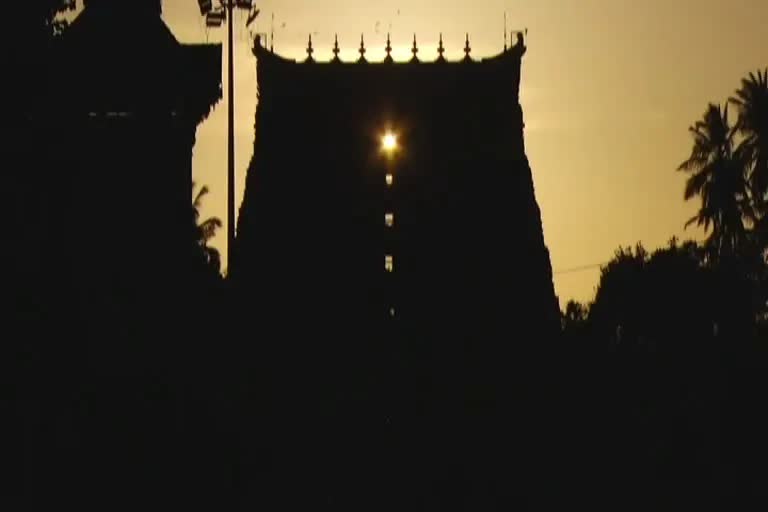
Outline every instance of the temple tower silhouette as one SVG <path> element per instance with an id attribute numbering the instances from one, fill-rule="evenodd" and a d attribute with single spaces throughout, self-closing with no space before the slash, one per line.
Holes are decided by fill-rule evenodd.
<path id="1" fill-rule="evenodd" d="M 335 329 L 359 323 L 365 332 L 375 325 L 397 323 L 418 337 L 431 338 L 447 326 L 454 336 L 457 322 L 470 333 L 504 334 L 512 345 L 528 331 L 533 338 L 556 330 L 558 318 L 550 264 L 523 139 L 523 115 L 519 100 L 521 61 L 526 51 L 522 35 L 515 46 L 494 57 L 474 61 L 467 35 L 464 60 L 448 63 L 441 34 L 438 61 L 419 61 L 415 35 L 410 62 L 393 63 L 389 39 L 384 62 L 367 62 L 365 40 L 361 40 L 359 61 L 346 63 L 339 60 L 337 39 L 332 61 L 320 62 L 310 37 L 306 61 L 284 59 L 256 41 L 259 104 L 256 119 L 256 141 L 240 214 L 232 277 L 268 317 L 285 313 Z"/>
<path id="2" fill-rule="evenodd" d="M 430 452 L 430 463 L 448 455 L 438 447 L 442 435 L 466 435 L 506 442 L 524 437 L 521 426 L 526 416 L 518 395 L 531 384 L 532 354 L 559 331 L 559 311 L 529 164 L 524 149 L 524 122 L 519 96 L 522 57 L 527 51 L 521 34 L 516 45 L 491 58 L 474 59 L 468 35 L 461 61 L 447 61 L 441 35 L 437 61 L 425 61 L 415 35 L 409 61 L 394 62 L 389 39 L 385 61 L 371 62 L 362 37 L 356 61 L 341 61 L 337 42 L 327 62 L 320 59 L 316 41 L 310 40 L 306 61 L 290 60 L 270 51 L 256 38 L 258 97 L 255 147 L 240 213 L 231 278 L 238 291 L 243 336 L 259 348 L 264 375 L 276 397 L 277 407 L 267 414 L 276 424 L 273 441 L 299 425 L 313 424 L 312 433 L 295 434 L 279 450 L 285 460 L 293 450 L 298 460 L 347 460 L 339 467 L 357 468 L 355 449 L 323 453 L 329 439 L 359 439 L 362 419 L 394 426 L 392 453 Z M 424 443 L 413 441 L 409 427 L 428 416 L 432 425 L 454 425 Z M 464 460 L 462 467 L 503 468 L 487 478 L 501 478 L 507 471 L 498 458 L 495 463 Z M 479 451 L 493 458 L 507 452 L 498 442 Z M 515 464 L 523 463 L 518 449 Z"/>

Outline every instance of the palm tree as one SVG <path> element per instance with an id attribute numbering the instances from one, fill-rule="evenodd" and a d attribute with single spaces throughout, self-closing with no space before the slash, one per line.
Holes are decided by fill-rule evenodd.
<path id="1" fill-rule="evenodd" d="M 735 129 L 731 128 L 728 118 L 728 107 L 723 108 L 719 105 L 710 104 L 702 119 L 689 129 L 694 139 L 694 144 L 690 157 L 677 168 L 689 174 L 686 184 L 684 197 L 687 201 L 696 196 L 701 196 L 701 207 L 697 214 L 686 223 L 686 227 L 694 223 L 708 231 L 713 228 L 707 244 L 715 257 L 736 255 L 744 241 L 745 235 L 744 217 L 749 215 L 747 184 L 745 176 L 746 165 L 734 149 L 734 141 Z"/>
<path id="2" fill-rule="evenodd" d="M 736 96 L 729 99 L 730 103 L 736 106 L 739 115 L 736 128 L 743 138 L 738 147 L 737 152 L 746 164 L 751 168 L 748 175 L 750 183 L 752 196 L 757 210 L 761 216 L 768 214 L 766 210 L 768 206 L 768 68 L 762 72 L 758 70 L 757 74 L 750 73 L 748 78 L 742 79 L 741 88 L 736 91 Z"/>
<path id="3" fill-rule="evenodd" d="M 208 246 L 208 242 L 215 236 L 218 229 L 222 228 L 223 224 L 221 220 L 217 217 L 212 217 L 200 222 L 200 210 L 202 206 L 202 200 L 209 192 L 208 186 L 203 186 L 194 196 L 193 205 L 196 243 L 200 250 L 205 263 L 218 273 L 220 272 L 220 267 L 221 261 L 219 251 L 212 247 Z M 193 190 L 196 187 L 193 181 Z"/>

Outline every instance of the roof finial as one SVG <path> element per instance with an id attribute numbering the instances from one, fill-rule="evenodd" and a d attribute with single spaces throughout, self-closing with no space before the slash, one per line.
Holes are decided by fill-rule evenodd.
<path id="1" fill-rule="evenodd" d="M 335 38 L 333 52 L 334 55 L 333 62 L 338 62 L 340 61 L 339 56 L 340 50 L 338 42 L 338 36 L 339 35 L 335 34 Z"/>
<path id="2" fill-rule="evenodd" d="M 314 50 L 312 40 L 312 36 L 310 33 L 309 37 L 307 50 L 306 51 L 308 55 L 307 60 L 307 62 L 312 62 L 314 61 L 313 56 Z"/>
<path id="3" fill-rule="evenodd" d="M 366 51 L 364 40 L 364 34 L 361 34 L 361 40 L 359 52 L 360 54 L 360 58 L 357 62 L 366 62 L 365 55 Z"/>
<path id="4" fill-rule="evenodd" d="M 442 33 L 440 33 L 439 41 L 438 54 L 439 54 L 438 61 L 441 62 L 445 61 L 444 55 L 445 51 L 443 40 Z"/>
<path id="5" fill-rule="evenodd" d="M 463 60 L 467 61 L 471 60 L 471 59 L 470 55 L 471 51 L 468 32 L 466 35 L 465 48 L 464 47 L 465 59 Z"/>
<path id="6" fill-rule="evenodd" d="M 391 44 L 390 33 L 388 33 L 387 36 L 387 44 L 386 49 L 385 47 L 386 53 L 385 62 L 389 63 L 393 62 L 392 56 L 391 55 L 392 49 Z"/>
<path id="7" fill-rule="evenodd" d="M 418 62 L 418 58 L 417 55 L 419 51 L 417 44 L 416 35 L 417 34 L 414 34 L 413 41 L 413 46 L 411 52 L 413 55 L 411 62 Z"/>

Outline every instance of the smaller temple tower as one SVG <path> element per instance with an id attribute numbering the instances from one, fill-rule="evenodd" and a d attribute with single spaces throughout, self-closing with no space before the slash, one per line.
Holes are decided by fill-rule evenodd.
<path id="1" fill-rule="evenodd" d="M 32 113 L 42 141 L 50 148 L 44 190 L 54 191 L 49 203 L 52 213 L 48 256 L 56 280 L 69 280 L 53 290 L 75 290 L 68 303 L 77 308 L 94 335 L 103 339 L 97 350 L 108 350 L 129 342 L 142 321 L 150 333 L 154 324 L 164 325 L 177 305 L 172 299 L 189 280 L 195 256 L 192 208 L 192 153 L 197 127 L 221 97 L 221 45 L 181 45 L 162 20 L 160 0 L 88 0 L 83 11 L 59 39 L 50 72 L 51 95 Z M 73 233 L 57 223 L 77 221 L 77 244 L 72 244 Z M 127 358 L 113 363 L 130 366 Z"/>
<path id="2" fill-rule="evenodd" d="M 192 197 L 192 153 L 197 127 L 221 97 L 221 45 L 181 45 L 162 20 L 160 0 L 88 0 L 84 9 L 63 34 L 52 41 L 45 58 L 35 63 L 48 80 L 24 107 L 26 142 L 33 151 L 26 162 L 13 162 L 35 187 L 30 194 L 38 207 L 25 221 L 31 243 L 13 250 L 28 251 L 34 275 L 22 283 L 32 289 L 19 326 L 8 335 L 19 349 L 17 360 L 22 409 L 36 412 L 21 414 L 24 457 L 20 501 L 29 510 L 60 508 L 127 510 L 187 508 L 199 496 L 191 479 L 199 473 L 199 453 L 180 449 L 193 422 L 180 410 L 191 380 L 185 376 L 192 354 L 190 349 L 200 292 L 194 280 L 196 250 Z M 14 80 L 29 79 L 22 74 L 10 73 Z M 41 7 L 46 2 L 23 0 Z"/>

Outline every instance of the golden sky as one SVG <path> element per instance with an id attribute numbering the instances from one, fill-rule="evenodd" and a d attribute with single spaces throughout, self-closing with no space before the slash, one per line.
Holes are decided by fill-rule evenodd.
<path id="1" fill-rule="evenodd" d="M 687 156 L 692 144 L 686 128 L 702 115 L 709 101 L 724 102 L 747 73 L 768 66 L 768 0 L 415 0 L 387 2 L 367 0 L 255 0 L 263 11 L 254 31 L 269 32 L 272 12 L 275 16 L 275 51 L 285 56 L 304 59 L 307 36 L 312 32 L 317 60 L 330 59 L 334 33 L 338 33 L 344 59 L 356 59 L 360 33 L 365 33 L 369 60 L 383 59 L 387 28 L 391 27 L 395 58 L 407 58 L 414 31 L 418 36 L 421 60 L 436 57 L 438 33 L 442 31 L 449 59 L 461 57 L 465 32 L 469 32 L 475 58 L 499 53 L 503 46 L 503 15 L 506 10 L 510 30 L 528 27 L 528 52 L 524 58 L 521 98 L 526 121 L 526 144 L 555 276 L 555 285 L 562 304 L 572 298 L 587 302 L 593 297 L 600 270 L 564 273 L 560 271 L 609 260 L 617 247 L 642 241 L 650 249 L 664 244 L 673 234 L 681 238 L 698 237 L 697 231 L 682 229 L 698 205 L 682 201 L 684 176 L 674 170 Z M 212 188 L 203 212 L 226 220 L 226 123 L 227 101 L 226 97 L 198 130 L 194 161 L 195 180 Z M 242 197 L 246 169 L 251 158 L 256 94 L 255 62 L 243 13 L 236 21 L 236 106 L 237 196 Z M 225 29 L 206 30 L 194 0 L 164 0 L 164 19 L 180 42 L 224 41 Z M 226 228 L 213 243 L 225 253 Z"/>

